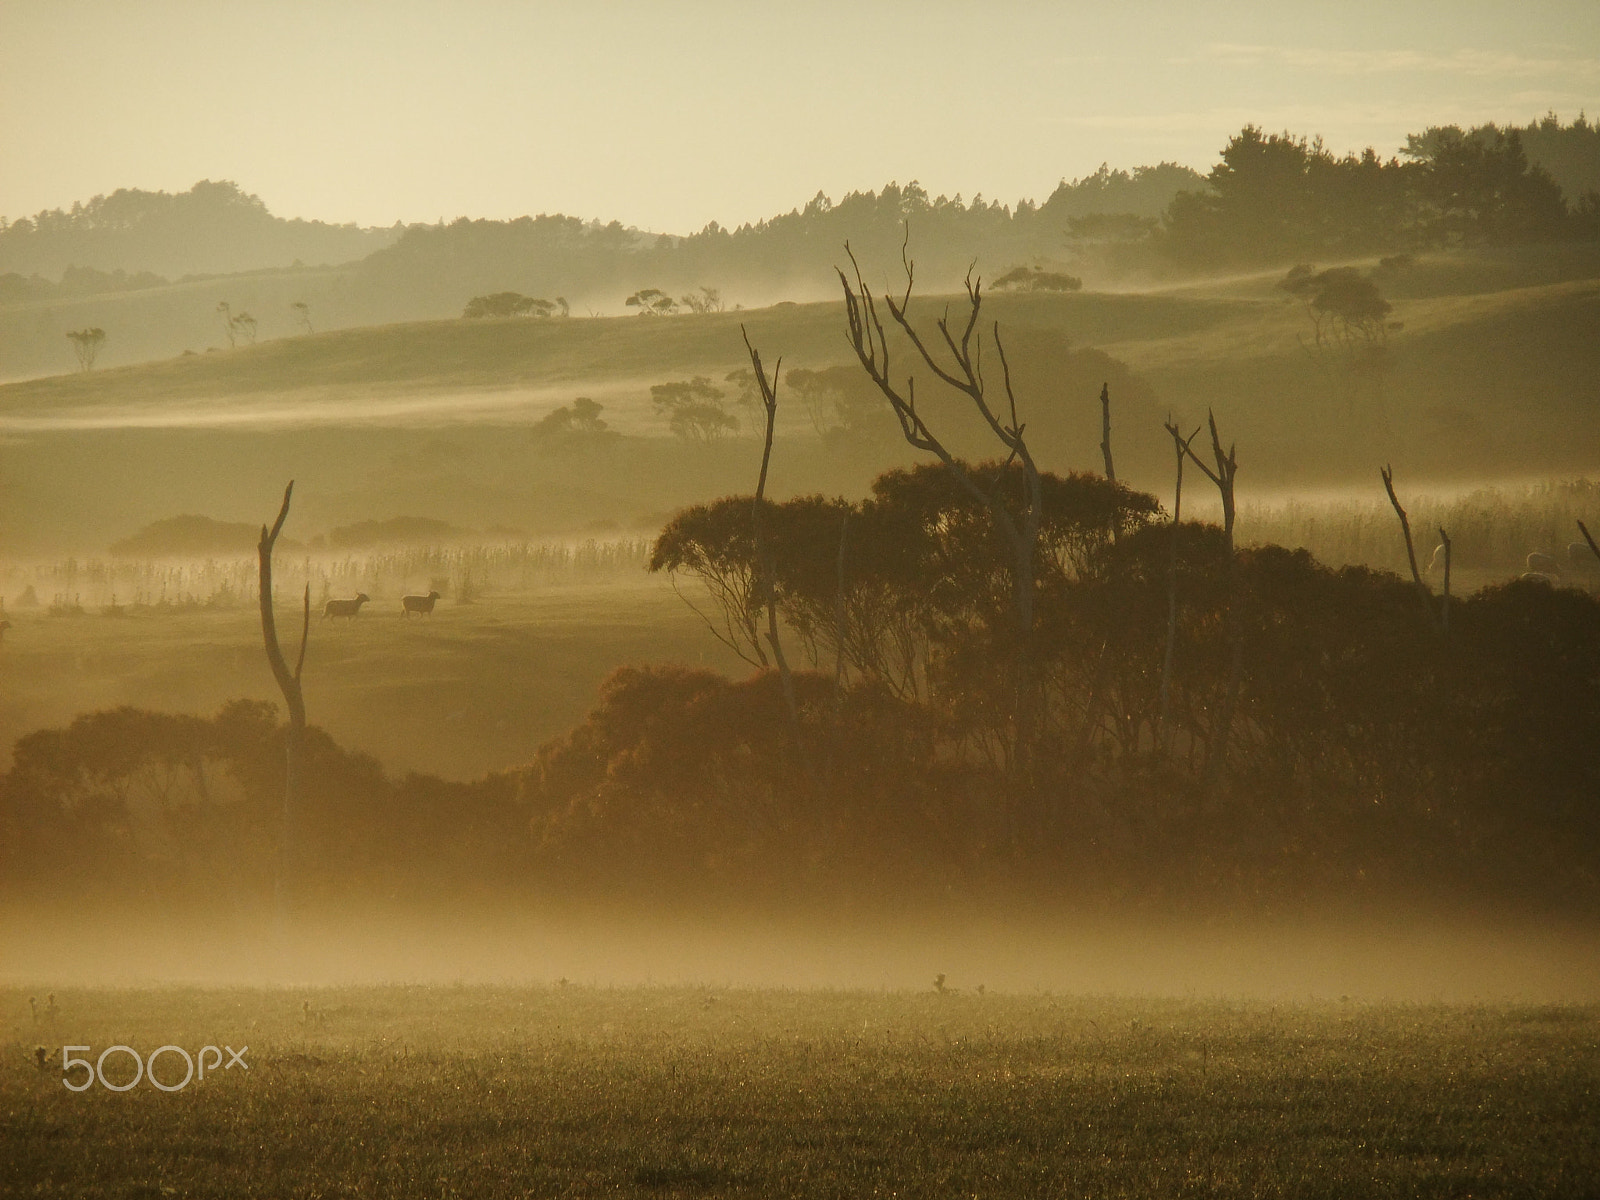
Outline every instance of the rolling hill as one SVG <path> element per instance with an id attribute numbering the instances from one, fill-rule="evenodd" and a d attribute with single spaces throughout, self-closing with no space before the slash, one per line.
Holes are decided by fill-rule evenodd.
<path id="1" fill-rule="evenodd" d="M 307 515 L 328 525 L 413 513 L 476 527 L 499 523 L 555 532 L 601 521 L 644 526 L 680 504 L 748 486 L 757 450 L 745 434 L 708 447 L 671 440 L 649 396 L 652 384 L 703 375 L 717 384 L 746 363 L 741 326 L 768 362 L 814 370 L 853 363 L 839 302 L 819 302 L 703 316 L 425 321 L 280 338 L 245 348 L 0 385 L 0 472 L 7 506 L 1 533 L 11 551 L 47 543 L 100 547 L 154 520 L 185 512 L 254 521 L 287 477 L 299 477 Z M 1242 490 L 1370 482 L 1386 461 L 1410 479 L 1436 481 L 1582 474 L 1600 467 L 1600 251 L 1589 245 L 1518 253 L 1435 255 L 1374 275 L 1394 306 L 1382 353 L 1359 362 L 1315 349 L 1306 307 L 1276 286 L 1282 273 L 1269 272 L 1150 292 L 986 296 L 983 316 L 1000 324 L 1020 402 L 1041 459 L 1052 469 L 1098 469 L 1100 383 L 1112 384 L 1118 474 L 1166 495 L 1171 451 L 1159 422 L 1168 413 L 1197 424 L 1211 407 L 1239 448 Z M 794 393 L 780 393 L 782 438 L 773 485 L 781 491 L 860 491 L 884 465 L 910 460 L 889 419 L 860 438 L 821 440 Z M 596 399 L 619 440 L 579 451 L 542 444 L 532 428 L 540 418 L 581 394 Z M 991 451 L 971 417 L 924 387 L 925 404 L 967 454 Z M 917 299 L 912 315 L 927 332 L 945 307 L 962 312 L 960 296 Z M 895 371 L 910 370 L 909 347 L 899 348 Z"/>

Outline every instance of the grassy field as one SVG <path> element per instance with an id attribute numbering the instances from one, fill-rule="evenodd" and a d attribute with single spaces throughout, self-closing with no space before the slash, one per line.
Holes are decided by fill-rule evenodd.
<path id="1" fill-rule="evenodd" d="M 1600 1174 L 1600 1010 L 1592 1006 L 1424 1006 L 1097 999 L 1034 995 L 555 986 L 535 987 L 63 990 L 54 1024 L 33 1025 L 23 989 L 0 989 L 6 1034 L 0 1062 L 0 1191 L 9 1196 L 864 1196 L 1591 1197 Z M 125 1094 L 64 1089 L 59 1044 L 105 1047 L 247 1046 L 246 1063 L 166 1094 L 142 1082 Z M 132 1060 L 120 1053 L 105 1062 L 112 1083 L 132 1077 Z M 160 1076 L 176 1084 L 183 1064 L 169 1051 Z M 33 1045 L 49 1042 L 46 1068 L 33 1065 Z"/>
<path id="2" fill-rule="evenodd" d="M 617 666 L 646 661 L 677 661 L 720 668 L 732 665 L 700 621 L 663 580 L 639 571 L 596 581 L 555 583 L 513 596 L 487 594 L 469 606 L 442 600 L 430 618 L 402 618 L 396 592 L 382 594 L 356 621 L 313 620 L 305 669 L 307 716 L 345 746 L 374 754 L 391 772 L 413 770 L 466 779 L 527 762 L 542 742 L 568 730 L 594 705 L 600 680 Z M 5 761 L 16 738 L 37 728 L 66 724 L 78 713 L 125 705 L 210 715 L 231 698 L 257 698 L 281 704 L 263 652 L 258 615 L 248 596 L 234 607 L 168 612 L 152 610 L 111 617 L 92 607 L 73 617 L 12 609 L 0 660 L 0 740 Z M 289 638 L 287 612 L 278 619 Z"/>

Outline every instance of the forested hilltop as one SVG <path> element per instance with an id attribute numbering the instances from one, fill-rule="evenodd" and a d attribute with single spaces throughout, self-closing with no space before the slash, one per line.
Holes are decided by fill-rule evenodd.
<path id="1" fill-rule="evenodd" d="M 357 260 L 394 241 L 400 228 L 374 229 L 273 216 L 259 197 L 246 193 L 235 182 L 202 180 L 182 194 L 124 188 L 73 205 L 70 210 L 52 209 L 9 222 L 0 217 L 0 276 L 40 277 L 34 283 L 60 281 L 71 294 L 84 294 L 99 284 L 99 290 L 120 290 L 128 286 L 153 286 L 191 275 L 216 275 L 308 264 L 337 264 Z M 7 293 L 20 291 L 15 280 L 8 280 Z M 0 291 L 0 304 L 11 297 Z"/>
<path id="2" fill-rule="evenodd" d="M 1428 127 L 1387 160 L 1374 149 L 1337 156 L 1318 140 L 1248 126 L 1230 139 L 1207 176 L 1171 162 L 1065 180 L 1042 203 L 931 195 L 915 181 L 847 195 L 836 202 L 822 193 L 788 213 L 730 230 L 714 221 L 695 234 L 661 234 L 558 214 L 368 230 L 277 218 L 233 183 L 202 183 L 181 196 L 125 191 L 0 227 L 0 379 L 59 372 L 73 361 L 65 337 L 76 330 L 103 330 L 103 366 L 234 345 L 238 331 L 216 314 L 249 314 L 248 341 L 337 328 L 469 315 L 606 315 L 716 309 L 830 298 L 846 241 L 865 263 L 894 264 L 910 228 L 921 286 L 953 291 L 971 266 L 994 288 L 1045 292 L 1158 283 L 1222 271 L 1265 269 L 1305 261 L 1597 239 L 1600 229 L 1600 131 L 1583 116 L 1566 125 L 1553 115 L 1526 127 Z M 505 310 L 472 302 L 497 296 L 513 305 Z"/>

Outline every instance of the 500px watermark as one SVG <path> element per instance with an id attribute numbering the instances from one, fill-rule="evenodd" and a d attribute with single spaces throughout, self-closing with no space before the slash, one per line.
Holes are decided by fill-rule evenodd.
<path id="1" fill-rule="evenodd" d="M 96 1061 L 74 1056 L 75 1051 L 92 1052 L 92 1046 L 62 1046 L 64 1087 L 75 1092 L 87 1091 L 98 1080 L 102 1087 L 112 1092 L 127 1092 L 145 1078 L 153 1087 L 165 1092 L 182 1091 L 195 1077 L 203 1081 L 207 1071 L 230 1070 L 236 1065 L 248 1071 L 249 1065 L 244 1059 L 248 1046 L 235 1050 L 231 1047 L 203 1046 L 198 1053 L 198 1063 L 184 1048 L 174 1045 L 165 1045 L 153 1051 L 144 1059 L 130 1046 L 116 1045 L 104 1049 Z M 131 1057 L 135 1070 L 132 1078 L 126 1082 L 116 1083 L 106 1077 L 105 1066 L 108 1058 L 119 1053 Z M 156 1062 L 164 1055 L 181 1057 L 185 1074 L 175 1083 L 162 1081 L 156 1074 Z M 74 1068 L 81 1068 L 86 1072 L 81 1082 L 74 1082 L 71 1076 Z M 175 1074 L 175 1068 L 163 1067 L 167 1075 Z M 229 1056 L 224 1065 L 223 1049 Z"/>

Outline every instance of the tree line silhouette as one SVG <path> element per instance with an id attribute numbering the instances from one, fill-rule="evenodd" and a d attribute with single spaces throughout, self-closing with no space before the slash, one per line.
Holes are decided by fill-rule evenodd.
<path id="1" fill-rule="evenodd" d="M 1600 895 L 1600 602 L 1584 592 L 1518 580 L 1453 602 L 1447 638 L 1420 611 L 1412 582 L 1364 568 L 1326 569 L 1304 552 L 1274 546 L 1240 549 L 1232 570 L 1218 526 L 1164 521 L 1154 498 L 1094 476 L 1044 476 L 1029 730 L 1015 686 L 1007 552 L 983 509 L 937 464 L 886 474 L 859 503 L 808 497 L 762 507 L 772 598 L 791 644 L 793 715 L 766 642 L 748 495 L 687 509 L 663 532 L 651 566 L 705 579 L 715 631 L 761 666 L 743 680 L 676 665 L 625 667 L 607 681 L 591 716 L 520 769 L 463 785 L 415 775 L 396 780 L 309 725 L 301 741 L 294 869 L 300 901 L 354 894 L 420 899 L 469 893 L 634 896 L 907 896 L 1015 885 L 1078 898 L 1293 895 L 1442 889 L 1591 910 Z M 0 784 L 0 887 L 12 895 L 259 900 L 271 895 L 288 733 L 270 704 L 236 701 L 212 719 L 116 709 L 23 737 Z M 1180 601 L 1165 718 L 1161 706 L 1172 546 Z M 1231 678 L 1229 607 L 1236 604 L 1243 651 L 1236 716 L 1221 729 Z M 1014 497 L 1019 468 L 995 463 L 979 468 Z"/>

